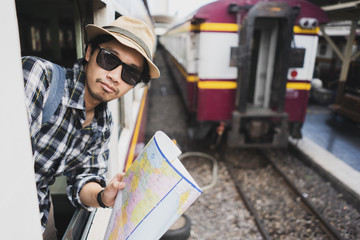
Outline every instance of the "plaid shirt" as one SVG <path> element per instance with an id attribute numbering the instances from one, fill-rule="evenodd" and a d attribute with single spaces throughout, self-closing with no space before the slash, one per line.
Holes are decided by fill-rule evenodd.
<path id="1" fill-rule="evenodd" d="M 56 176 L 63 175 L 67 176 L 68 185 L 67 190 L 68 197 L 74 206 L 92 210 L 81 203 L 79 197 L 79 192 L 86 182 L 95 181 L 105 187 L 105 173 L 107 169 L 107 162 L 109 153 L 108 144 L 110 137 L 110 129 L 112 124 L 111 115 L 106 103 L 100 104 L 95 110 L 95 115 L 93 120 L 90 125 L 84 128 L 82 126 L 85 120 L 86 116 L 84 97 L 85 77 L 84 67 L 79 60 L 72 69 L 66 69 L 65 91 L 60 104 L 53 116 L 46 123 L 42 123 L 42 113 L 48 94 L 48 90 L 52 77 L 52 64 L 43 59 L 34 57 L 24 57 L 22 61 L 24 78 L 26 102 L 30 127 L 30 132 L 33 149 L 33 157 L 37 190 L 39 203 L 41 223 L 44 231 L 47 222 L 50 206 L 50 197 L 49 186 L 53 184 Z"/>

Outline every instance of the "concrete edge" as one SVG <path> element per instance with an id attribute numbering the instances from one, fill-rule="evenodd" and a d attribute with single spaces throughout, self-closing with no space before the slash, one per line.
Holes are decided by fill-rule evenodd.
<path id="1" fill-rule="evenodd" d="M 342 192 L 346 191 L 344 195 L 347 201 L 354 205 L 358 209 L 360 209 L 360 173 L 325 149 L 320 146 L 308 138 L 304 137 L 300 140 L 295 140 L 289 137 L 289 142 L 293 148 L 294 148 L 302 154 L 309 160 L 311 165 L 312 165 L 319 170 L 321 175 L 334 183 L 335 187 L 338 191 Z"/>

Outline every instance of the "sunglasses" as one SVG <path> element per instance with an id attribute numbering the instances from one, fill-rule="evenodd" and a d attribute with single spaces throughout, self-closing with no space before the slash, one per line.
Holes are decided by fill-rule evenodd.
<path id="1" fill-rule="evenodd" d="M 97 64 L 102 68 L 108 71 L 111 71 L 116 68 L 120 65 L 122 65 L 121 77 L 123 81 L 124 81 L 128 84 L 134 86 L 140 82 L 141 80 L 142 73 L 135 68 L 128 65 L 123 62 L 114 54 L 108 50 L 107 50 L 103 48 L 99 47 L 99 51 L 96 60 Z"/>

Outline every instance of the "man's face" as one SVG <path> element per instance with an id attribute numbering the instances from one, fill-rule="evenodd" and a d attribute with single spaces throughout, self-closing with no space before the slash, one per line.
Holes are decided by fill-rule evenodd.
<path id="1" fill-rule="evenodd" d="M 88 63 L 85 68 L 86 75 L 85 94 L 85 98 L 89 103 L 98 104 L 102 102 L 107 102 L 119 98 L 128 92 L 133 86 L 124 82 L 121 76 L 123 65 L 119 65 L 114 69 L 109 71 L 104 69 L 97 64 L 96 59 L 100 50 L 100 48 L 95 49 L 93 51 L 89 45 L 85 57 Z M 115 55 L 123 62 L 128 65 L 133 67 L 142 73 L 144 66 L 144 59 L 142 55 L 135 50 L 119 43 L 115 40 L 113 40 L 108 42 L 100 44 L 101 48 L 105 49 Z"/>

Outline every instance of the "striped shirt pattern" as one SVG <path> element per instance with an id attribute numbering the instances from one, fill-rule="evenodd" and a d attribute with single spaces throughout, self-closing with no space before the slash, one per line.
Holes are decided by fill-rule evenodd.
<path id="1" fill-rule="evenodd" d="M 33 149 L 33 157 L 37 190 L 39 203 L 41 223 L 44 231 L 47 222 L 50 206 L 50 197 L 49 186 L 54 183 L 56 176 L 66 175 L 68 186 L 66 192 L 72 204 L 76 207 L 80 207 L 89 210 L 94 210 L 80 203 L 79 193 L 84 184 L 94 181 L 105 187 L 105 176 L 109 154 L 108 145 L 110 138 L 110 131 L 112 124 L 111 114 L 105 102 L 96 107 L 94 118 L 90 125 L 84 128 L 82 126 L 86 117 L 84 96 L 85 92 L 85 71 L 81 60 L 77 61 L 71 69 L 66 69 L 65 90 L 61 102 L 52 117 L 46 123 L 42 123 L 42 111 L 48 96 L 49 85 L 52 79 L 52 64 L 44 59 L 33 57 L 22 57 L 26 102 L 30 129 L 31 141 Z"/>

